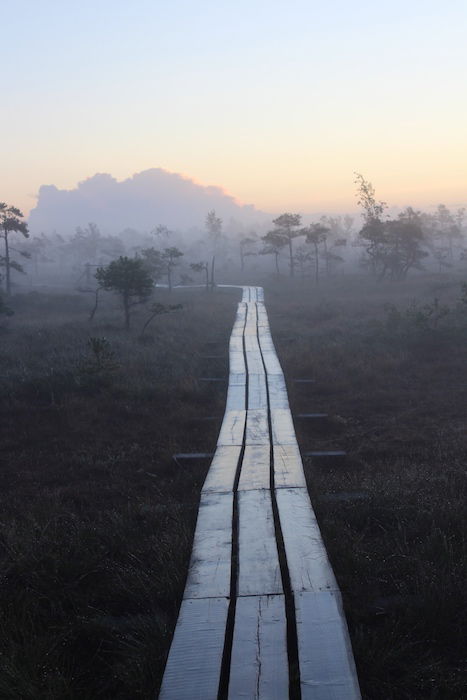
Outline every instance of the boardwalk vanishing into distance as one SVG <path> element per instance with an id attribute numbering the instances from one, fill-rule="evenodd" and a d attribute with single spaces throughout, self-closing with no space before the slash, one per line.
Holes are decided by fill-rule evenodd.
<path id="1" fill-rule="evenodd" d="M 288 401 L 284 377 L 271 338 L 262 287 L 244 287 L 230 341 L 230 370 L 226 409 L 214 457 L 203 486 L 187 582 L 159 696 L 160 700 L 206 700 L 246 698 L 268 700 L 353 700 L 361 697 L 339 589 L 333 574 L 310 501 Z"/>

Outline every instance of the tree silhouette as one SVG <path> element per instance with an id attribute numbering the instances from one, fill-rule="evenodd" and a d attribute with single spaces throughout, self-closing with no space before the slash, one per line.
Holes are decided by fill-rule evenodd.
<path id="1" fill-rule="evenodd" d="M 0 236 L 4 241 L 4 256 L 0 257 L 0 264 L 5 267 L 6 289 L 7 296 L 11 296 L 11 268 L 23 273 L 22 265 L 11 259 L 11 250 L 15 250 L 25 257 L 30 257 L 28 253 L 21 252 L 11 248 L 9 240 L 9 236 L 13 233 L 21 233 L 25 238 L 29 238 L 28 228 L 26 222 L 22 221 L 23 215 L 19 209 L 13 206 L 9 206 L 5 203 L 0 203 Z"/>
<path id="2" fill-rule="evenodd" d="M 129 258 L 125 256 L 121 256 L 116 260 L 112 261 L 108 266 L 104 267 L 98 268 L 95 275 L 100 287 L 108 291 L 113 291 L 121 296 L 125 321 L 125 328 L 130 329 L 130 311 L 133 306 L 146 300 L 151 293 L 154 284 L 150 274 L 144 264 L 143 260 Z"/>
<path id="3" fill-rule="evenodd" d="M 281 239 L 283 242 L 283 246 L 287 245 L 289 250 L 289 257 L 290 277 L 294 276 L 294 267 L 295 263 L 294 258 L 292 240 L 297 237 L 303 235 L 302 231 L 299 228 L 301 224 L 301 215 L 297 214 L 284 213 L 275 219 L 273 223 L 275 227 L 270 233 L 274 238 L 277 244 Z M 263 240 L 267 239 L 263 236 Z"/>

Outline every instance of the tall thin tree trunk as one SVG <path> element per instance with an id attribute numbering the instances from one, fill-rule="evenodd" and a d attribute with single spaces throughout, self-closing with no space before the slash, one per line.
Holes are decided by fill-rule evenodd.
<path id="1" fill-rule="evenodd" d="M 288 242 L 289 247 L 290 265 L 290 276 L 293 277 L 294 275 L 294 269 L 293 252 L 292 241 L 291 237 L 289 237 Z"/>
<path id="2" fill-rule="evenodd" d="M 214 274 L 215 268 L 215 254 L 212 258 L 211 267 L 211 291 L 213 291 L 215 284 Z"/>
<path id="3" fill-rule="evenodd" d="M 324 249 L 325 255 L 325 262 L 326 276 L 329 277 L 329 261 L 328 256 L 327 241 L 325 236 L 323 236 Z"/>
<path id="4" fill-rule="evenodd" d="M 100 289 L 99 287 L 98 287 L 95 292 L 95 303 L 89 317 L 89 321 L 92 322 L 95 315 L 97 311 L 98 305 L 98 297 Z"/>
<path id="5" fill-rule="evenodd" d="M 319 258 L 318 245 L 316 242 L 314 246 L 315 248 L 315 280 L 317 286 L 319 283 Z"/>
<path id="6" fill-rule="evenodd" d="M 6 294 L 8 297 L 11 296 L 11 288 L 10 265 L 10 258 L 9 251 L 8 234 L 6 230 L 4 231 L 5 249 L 5 259 L 6 281 Z"/>

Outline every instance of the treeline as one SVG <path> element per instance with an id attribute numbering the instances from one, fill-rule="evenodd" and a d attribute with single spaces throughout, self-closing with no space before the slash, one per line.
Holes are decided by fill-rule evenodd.
<path id="1" fill-rule="evenodd" d="M 412 270 L 436 272 L 465 267 L 467 259 L 467 246 L 464 208 L 452 212 L 441 203 L 433 214 L 408 207 L 394 218 L 390 218 L 388 204 L 377 199 L 373 185 L 360 174 L 356 174 L 357 199 L 361 210 L 361 221 L 349 216 L 323 216 L 305 226 L 299 213 L 285 213 L 272 220 L 272 227 L 259 231 L 247 230 L 239 224 L 237 235 L 232 234 L 232 221 L 228 224 L 229 235 L 225 234 L 224 223 L 214 210 L 207 212 L 202 233 L 189 236 L 160 224 L 147 234 L 127 229 L 116 235 L 103 235 L 95 223 L 89 223 L 87 227 L 77 227 L 71 239 L 56 232 L 31 236 L 21 211 L 13 206 L 0 203 L 0 235 L 3 244 L 0 253 L 0 280 L 4 296 L 8 299 L 14 289 L 20 289 L 20 275 L 28 274 L 29 286 L 49 284 L 76 289 L 83 292 L 96 292 L 96 272 L 121 258 L 139 259 L 155 284 L 202 284 L 212 289 L 218 281 L 243 281 L 246 277 L 265 273 L 283 274 L 312 280 L 316 285 L 324 277 L 328 277 L 340 272 L 366 271 L 376 279 L 403 280 Z M 6 310 L 5 300 L 0 308 Z"/>

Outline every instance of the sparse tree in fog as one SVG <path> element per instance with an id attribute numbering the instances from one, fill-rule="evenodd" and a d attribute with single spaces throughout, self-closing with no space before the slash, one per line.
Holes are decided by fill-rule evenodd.
<path id="1" fill-rule="evenodd" d="M 305 245 L 302 244 L 296 248 L 294 257 L 296 262 L 298 265 L 300 272 L 300 277 L 303 279 L 305 276 L 305 267 L 310 260 L 311 256 L 310 251 L 306 249 Z"/>
<path id="2" fill-rule="evenodd" d="M 425 242 L 421 214 L 409 207 L 405 210 L 394 220 L 383 219 L 384 212 L 387 207 L 385 203 L 376 201 L 374 187 L 362 175 L 356 174 L 356 180 L 359 203 L 363 208 L 364 224 L 359 234 L 360 238 L 365 242 L 368 263 L 372 271 L 381 279 L 388 277 L 392 279 L 404 279 L 410 269 L 416 268 L 420 269 L 422 259 L 428 255 L 423 246 Z"/>
<path id="3" fill-rule="evenodd" d="M 29 254 L 18 250 L 11 247 L 9 238 L 12 233 L 19 233 L 27 239 L 29 236 L 28 228 L 26 222 L 22 221 L 24 217 L 21 211 L 17 208 L 13 206 L 8 206 L 6 203 L 0 202 L 0 236 L 4 241 L 4 256 L 0 256 L 0 265 L 5 268 L 5 283 L 7 296 L 11 296 L 11 270 L 13 269 L 19 272 L 24 272 L 22 266 L 11 258 L 11 251 L 13 250 L 26 258 L 31 256 Z"/>
<path id="4" fill-rule="evenodd" d="M 155 283 L 161 278 L 165 271 L 166 265 L 161 252 L 153 247 L 141 250 L 141 256 L 145 267 Z"/>
<path id="5" fill-rule="evenodd" d="M 215 270 L 215 260 L 218 246 L 222 233 L 222 219 L 217 216 L 215 210 L 210 210 L 207 215 L 205 221 L 207 233 L 212 245 L 213 251 L 211 263 L 211 289 L 213 289 L 215 284 L 215 278 L 214 274 Z"/>
<path id="6" fill-rule="evenodd" d="M 151 231 L 151 234 L 155 235 L 157 237 L 162 240 L 163 239 L 168 240 L 172 236 L 174 232 L 171 230 L 165 225 L 159 224 L 156 228 Z"/>
<path id="7" fill-rule="evenodd" d="M 325 242 L 330 229 L 322 224 L 316 223 L 302 230 L 306 237 L 306 242 L 313 247 L 314 251 L 313 255 L 315 271 L 315 281 L 317 285 L 319 282 L 319 263 L 320 253 L 319 246 Z M 327 265 L 327 249 L 325 249 L 326 263 Z"/>
<path id="8" fill-rule="evenodd" d="M 256 255 L 256 253 L 252 248 L 257 242 L 256 236 L 245 236 L 239 240 L 240 256 L 241 270 L 243 273 L 245 262 L 245 257 Z"/>
<path id="9" fill-rule="evenodd" d="M 286 244 L 286 241 L 282 235 L 273 230 L 267 233 L 262 239 L 264 241 L 265 245 L 261 251 L 260 249 L 260 255 L 274 255 L 276 272 L 279 276 L 280 272 L 279 263 L 279 259 L 280 253 Z"/>
<path id="10" fill-rule="evenodd" d="M 185 254 L 176 247 L 172 246 L 173 247 L 165 248 L 162 254 L 162 258 L 165 265 L 168 283 L 169 291 L 173 290 L 172 289 L 172 273 L 174 268 L 179 264 L 179 259 Z"/>
<path id="11" fill-rule="evenodd" d="M 301 215 L 297 214 L 284 213 L 272 221 L 275 227 L 271 232 L 277 240 L 282 239 L 284 242 L 284 246 L 287 245 L 289 252 L 289 262 L 290 276 L 294 276 L 294 268 L 293 239 L 303 235 L 302 231 L 300 230 L 301 222 Z M 264 236 L 262 240 L 266 240 Z"/>
<path id="12" fill-rule="evenodd" d="M 197 262 L 195 263 L 191 263 L 190 265 L 191 269 L 195 272 L 204 272 L 205 274 L 206 290 L 209 290 L 209 267 L 207 262 Z"/>
<path id="13" fill-rule="evenodd" d="M 154 283 L 142 259 L 121 256 L 116 260 L 112 261 L 109 265 L 97 269 L 95 276 L 101 288 L 108 291 L 113 291 L 120 295 L 124 312 L 125 326 L 127 330 L 130 328 L 130 314 L 131 308 L 137 304 L 145 301 L 150 295 L 152 291 Z"/>

